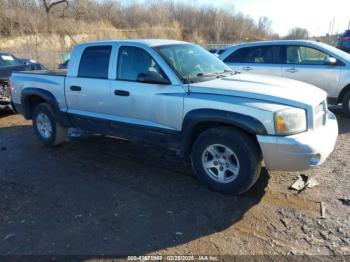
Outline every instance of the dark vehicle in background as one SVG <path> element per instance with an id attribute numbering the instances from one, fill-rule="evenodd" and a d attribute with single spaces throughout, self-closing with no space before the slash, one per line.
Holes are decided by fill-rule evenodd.
<path id="1" fill-rule="evenodd" d="M 226 50 L 226 48 L 212 48 L 208 50 L 209 52 L 217 56 L 218 56 Z"/>
<path id="2" fill-rule="evenodd" d="M 24 65 L 30 66 L 31 65 L 35 65 L 36 69 L 34 70 L 48 70 L 48 68 L 32 59 L 22 58 L 18 58 L 16 59 Z"/>
<path id="3" fill-rule="evenodd" d="M 42 70 L 46 70 L 47 68 L 33 60 L 29 59 L 20 58 L 20 59 L 11 54 L 3 52 L 0 52 L 0 80 L 8 79 L 11 76 L 12 72 L 25 71 Z"/>
<path id="4" fill-rule="evenodd" d="M 69 59 L 66 60 L 66 61 L 58 65 L 58 69 L 67 69 L 68 67 Z"/>
<path id="5" fill-rule="evenodd" d="M 13 72 L 25 71 L 42 70 L 46 70 L 47 68 L 33 60 L 27 59 L 19 59 L 11 54 L 3 52 L 0 52 L 0 110 L 3 109 L 11 108 L 10 91 L 8 87 L 8 82 L 9 78 Z"/>
<path id="6" fill-rule="evenodd" d="M 350 54 L 350 30 L 346 30 L 346 31 L 338 36 L 337 41 L 337 48 L 338 48 L 346 52 L 349 52 Z"/>

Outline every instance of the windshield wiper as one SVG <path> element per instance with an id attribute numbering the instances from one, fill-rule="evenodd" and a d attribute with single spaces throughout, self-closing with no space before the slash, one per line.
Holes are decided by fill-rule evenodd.
<path id="1" fill-rule="evenodd" d="M 189 84 L 194 83 L 194 81 L 188 77 L 188 78 L 183 77 L 182 79 L 181 79 L 184 84 Z"/>
<path id="2" fill-rule="evenodd" d="M 216 73 L 216 74 L 218 78 L 221 77 L 226 77 L 228 72 L 229 73 L 231 74 L 229 75 L 233 75 L 233 71 L 232 70 L 228 70 L 226 69 L 222 72 L 220 72 Z"/>
<path id="3" fill-rule="evenodd" d="M 195 76 L 200 77 L 214 77 L 218 78 L 227 76 L 227 73 L 231 73 L 231 76 L 233 72 L 232 70 L 228 70 L 226 69 L 222 72 L 210 73 L 206 74 L 202 73 L 199 73 Z"/>
<path id="4" fill-rule="evenodd" d="M 200 77 L 214 77 L 217 75 L 215 74 L 209 74 L 199 73 L 195 76 Z"/>

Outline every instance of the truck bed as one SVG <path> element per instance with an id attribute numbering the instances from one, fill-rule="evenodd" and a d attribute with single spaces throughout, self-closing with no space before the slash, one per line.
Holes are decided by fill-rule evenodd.
<path id="1" fill-rule="evenodd" d="M 67 72 L 67 70 L 38 70 L 34 71 L 24 71 L 18 72 L 16 73 L 27 74 L 41 75 L 52 76 L 66 76 Z"/>
<path id="2" fill-rule="evenodd" d="M 65 95 L 65 89 L 64 91 L 65 84 L 65 80 L 67 72 L 66 70 L 40 70 L 38 71 L 29 71 L 17 72 L 13 73 L 10 79 L 11 84 L 13 88 L 12 96 L 12 100 L 14 104 L 21 104 L 21 99 L 22 89 L 25 87 L 30 89 L 31 88 L 39 89 L 43 92 L 47 91 L 53 95 L 59 104 L 59 108 L 64 109 L 66 108 Z"/>

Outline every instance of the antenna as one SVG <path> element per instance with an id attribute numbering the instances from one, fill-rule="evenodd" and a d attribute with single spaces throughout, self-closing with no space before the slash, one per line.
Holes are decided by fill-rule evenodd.
<path id="1" fill-rule="evenodd" d="M 190 77 L 188 74 L 186 81 L 187 79 L 186 83 L 187 81 L 187 92 L 189 96 L 191 91 L 190 88 Z"/>

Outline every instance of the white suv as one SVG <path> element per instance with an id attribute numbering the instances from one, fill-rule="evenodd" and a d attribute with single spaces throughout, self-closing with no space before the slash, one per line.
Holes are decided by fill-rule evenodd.
<path id="1" fill-rule="evenodd" d="M 350 54 L 344 52 L 339 49 L 323 43 L 313 41 L 297 40 L 290 41 L 281 41 L 257 42 L 234 45 L 226 49 L 219 57 L 223 61 L 227 64 L 234 70 L 244 73 L 263 74 L 289 78 L 305 82 L 316 86 L 326 91 L 328 95 L 329 104 L 343 104 L 343 111 L 350 118 Z"/>

